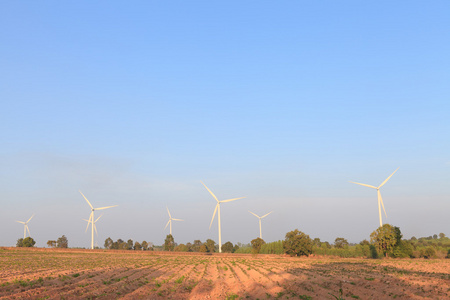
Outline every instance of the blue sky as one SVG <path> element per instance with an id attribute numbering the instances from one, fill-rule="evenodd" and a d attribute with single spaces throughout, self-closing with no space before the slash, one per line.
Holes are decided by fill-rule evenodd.
<path id="1" fill-rule="evenodd" d="M 357 1 L 289 2 L 229 1 L 221 3 L 202 1 L 146 2 L 51 2 L 40 3 L 7 1 L 0 4 L 0 100 L 2 111 L 0 121 L 0 204 L 0 245 L 13 245 L 24 229 L 15 220 L 25 220 L 35 213 L 29 229 L 40 247 L 64 234 L 68 237 L 70 246 L 87 247 L 90 242 L 83 219 L 89 217 L 89 208 L 79 193 L 80 188 L 94 206 L 120 205 L 105 212 L 98 224 L 100 245 L 109 237 L 162 243 L 165 237 L 166 204 L 174 217 L 186 220 L 173 226 L 175 240 L 180 243 L 211 238 L 217 242 L 217 222 L 208 230 L 215 202 L 201 184 L 200 179 L 221 199 L 248 197 L 222 206 L 222 241 L 246 242 L 258 236 L 258 221 L 248 210 L 261 215 L 274 210 L 263 222 L 263 238 L 267 241 L 283 239 L 286 232 L 297 228 L 314 237 L 333 242 L 336 237 L 344 237 L 355 243 L 367 238 L 378 225 L 376 191 L 352 184 L 348 180 L 378 185 L 398 167 L 398 171 L 381 190 L 388 216 L 385 221 L 401 228 L 405 236 L 428 236 L 442 231 L 450 236 L 448 216 L 450 209 L 450 121 L 450 69 L 449 2 L 440 0 L 426 5 L 419 1 L 362 3 Z"/>

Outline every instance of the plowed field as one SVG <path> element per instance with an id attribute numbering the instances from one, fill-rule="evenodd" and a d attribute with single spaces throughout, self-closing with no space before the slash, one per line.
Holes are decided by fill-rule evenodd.
<path id="1" fill-rule="evenodd" d="M 450 260 L 391 259 L 381 260 L 357 259 L 334 259 L 321 257 L 295 258 L 280 256 L 260 255 L 256 258 L 249 255 L 220 254 L 208 255 L 177 253 L 128 251 L 34 249 L 0 248 L 0 298 L 6 299 L 206 299 L 335 299 L 332 295 L 339 297 L 341 288 L 345 299 L 450 299 Z"/>

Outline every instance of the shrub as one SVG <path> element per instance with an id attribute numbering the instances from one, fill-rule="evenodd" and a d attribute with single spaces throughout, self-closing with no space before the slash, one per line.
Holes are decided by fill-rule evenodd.
<path id="1" fill-rule="evenodd" d="M 294 256 L 301 256 L 303 255 L 308 256 L 312 253 L 312 249 L 313 243 L 310 237 L 297 229 L 287 233 L 283 242 L 283 246 L 285 253 Z"/>

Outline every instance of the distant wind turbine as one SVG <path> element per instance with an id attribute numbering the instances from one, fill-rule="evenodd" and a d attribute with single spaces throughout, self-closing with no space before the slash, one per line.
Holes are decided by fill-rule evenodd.
<path id="1" fill-rule="evenodd" d="M 30 221 L 34 216 L 34 214 L 28 219 L 29 220 L 25 222 L 19 221 L 15 221 L 22 224 L 24 224 L 24 237 L 23 239 L 27 238 L 26 237 L 26 232 L 28 231 L 29 236 L 31 237 L 31 235 L 29 229 L 28 224 Z"/>
<path id="2" fill-rule="evenodd" d="M 169 220 L 164 229 L 166 229 L 169 224 L 170 224 L 170 235 L 172 235 L 172 221 L 185 221 L 181 219 L 178 219 L 172 218 L 169 210 L 167 206 L 166 209 L 167 207 L 167 211 L 169 215 Z"/>
<path id="3" fill-rule="evenodd" d="M 109 206 L 105 207 L 98 208 L 94 208 L 88 200 L 81 191 L 79 191 L 90 207 L 91 209 L 91 213 L 89 218 L 87 227 L 89 227 L 89 224 L 92 224 L 92 232 L 91 245 L 91 249 L 94 249 L 94 230 L 96 230 L 95 226 L 95 222 L 98 221 L 99 217 L 98 219 L 94 221 L 94 211 L 99 210 L 107 209 L 108 208 L 117 207 L 118 205 Z"/>
<path id="4" fill-rule="evenodd" d="M 98 231 L 97 233 L 96 225 L 95 225 L 97 222 L 103 215 L 100 215 L 93 223 L 94 229 L 98 237 Z M 88 222 L 86 229 L 86 233 L 88 229 L 90 224 L 92 223 L 91 220 L 89 220 L 83 219 L 83 220 Z"/>
<path id="5" fill-rule="evenodd" d="M 261 222 L 261 219 L 267 216 L 273 212 L 273 211 L 268 213 L 265 215 L 261 217 L 250 211 L 248 211 L 259 219 L 259 223 L 260 235 L 261 240 L 262 238 Z"/>
<path id="6" fill-rule="evenodd" d="M 220 203 L 230 202 L 233 201 L 245 198 L 245 197 L 236 198 L 225 200 L 221 200 L 220 202 L 217 198 L 207 186 L 202 182 L 201 182 L 204 186 L 214 198 L 217 202 L 213 215 L 210 225 L 210 229 L 211 228 L 216 212 L 218 212 L 218 222 L 219 242 L 219 253 L 221 253 L 221 230 L 220 207 Z"/>
<path id="7" fill-rule="evenodd" d="M 378 200 L 379 215 L 380 227 L 382 227 L 382 222 L 381 205 L 382 207 L 386 217 L 388 217 L 387 216 L 382 198 L 381 196 L 380 189 L 394 174 L 399 168 L 397 168 L 392 174 L 377 187 L 370 185 L 355 182 L 349 181 L 352 183 L 368 187 L 372 188 L 377 190 Z"/>

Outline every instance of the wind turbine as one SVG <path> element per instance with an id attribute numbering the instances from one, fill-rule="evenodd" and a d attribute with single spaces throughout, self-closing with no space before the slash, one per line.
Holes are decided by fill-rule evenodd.
<path id="1" fill-rule="evenodd" d="M 169 220 L 164 229 L 166 229 L 169 224 L 170 224 L 170 235 L 172 235 L 172 221 L 185 221 L 181 219 L 178 219 L 172 218 L 169 210 L 167 206 L 166 209 L 167 207 L 167 211 L 169 215 Z"/>
<path id="2" fill-rule="evenodd" d="M 202 182 L 201 182 L 209 192 L 214 198 L 217 202 L 213 215 L 210 225 L 210 229 L 211 228 L 216 212 L 218 212 L 218 222 L 219 242 L 219 253 L 221 253 L 221 232 L 220 213 L 220 203 L 222 203 L 234 201 L 236 200 L 246 198 L 244 197 L 236 198 L 224 200 L 219 201 L 217 198 L 207 186 Z"/>
<path id="3" fill-rule="evenodd" d="M 34 216 L 34 214 L 28 219 L 29 220 L 25 222 L 19 221 L 15 221 L 22 224 L 24 224 L 24 237 L 23 239 L 27 238 L 26 237 L 26 232 L 28 231 L 29 236 L 31 237 L 30 230 L 29 232 L 28 224 L 30 221 Z"/>
<path id="4" fill-rule="evenodd" d="M 261 219 L 267 216 L 271 213 L 273 212 L 273 211 L 266 214 L 267 215 L 261 216 L 261 217 L 250 211 L 248 211 L 259 219 L 259 223 L 260 235 L 261 240 L 262 238 L 261 222 Z"/>
<path id="5" fill-rule="evenodd" d="M 93 225 L 95 232 L 98 238 L 98 234 L 95 223 L 97 223 L 97 221 L 104 215 L 100 215 L 93 223 Z M 86 229 L 86 233 L 87 232 L 89 225 L 90 223 L 91 225 L 91 220 L 89 220 L 83 219 L 83 220 L 88 222 Z"/>
<path id="6" fill-rule="evenodd" d="M 99 217 L 98 219 L 94 221 L 94 211 L 99 210 L 107 209 L 108 208 L 117 207 L 118 205 L 111 206 L 98 208 L 94 208 L 88 200 L 80 190 L 79 191 L 80 193 L 89 205 L 91 209 L 91 213 L 89 218 L 87 228 L 89 227 L 89 224 L 92 224 L 92 234 L 91 245 L 91 249 L 94 249 L 94 230 L 96 230 L 95 226 L 95 222 L 98 221 Z M 86 230 L 87 232 L 87 229 Z"/>
<path id="7" fill-rule="evenodd" d="M 382 219 L 381 208 L 382 205 L 386 218 L 387 216 L 383 202 L 380 191 L 380 189 L 394 174 L 399 168 L 397 168 L 392 174 L 377 187 L 371 185 L 354 182 L 350 181 L 352 183 L 372 188 L 377 190 L 378 200 L 379 215 L 380 227 L 382 227 Z M 380 205 L 381 204 L 381 206 Z"/>

